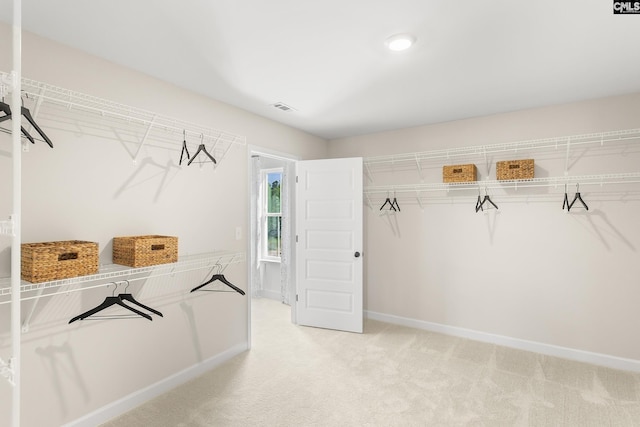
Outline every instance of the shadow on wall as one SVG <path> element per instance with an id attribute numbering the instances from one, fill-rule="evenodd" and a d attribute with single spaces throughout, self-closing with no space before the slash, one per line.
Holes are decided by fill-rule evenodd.
<path id="1" fill-rule="evenodd" d="M 168 160 L 165 165 L 159 164 L 150 157 L 145 157 L 137 166 L 133 172 L 114 193 L 114 199 L 118 198 L 127 190 L 138 186 L 146 182 L 155 180 L 160 177 L 158 186 L 153 199 L 154 203 L 158 201 L 163 191 L 169 184 L 181 168 L 172 160 Z"/>
<path id="2" fill-rule="evenodd" d="M 198 325 L 196 321 L 192 305 L 190 301 L 184 301 L 179 305 L 184 314 L 189 325 L 189 329 L 194 348 L 196 355 L 196 359 L 199 363 L 203 361 L 203 357 L 201 345 L 199 338 Z"/>
<path id="3" fill-rule="evenodd" d="M 606 249 L 610 251 L 611 247 L 607 239 L 607 235 L 621 242 L 634 252 L 638 251 L 631 241 L 616 227 L 614 225 L 607 216 L 606 213 L 599 209 L 593 209 L 595 210 L 581 211 L 575 215 L 582 219 L 581 223 L 595 235 L 596 235 Z"/>
<path id="4" fill-rule="evenodd" d="M 383 219 L 384 223 L 388 226 L 392 233 L 394 237 L 400 238 L 402 237 L 396 212 L 386 210 L 379 212 L 379 216 Z"/>
<path id="5" fill-rule="evenodd" d="M 57 395 L 61 413 L 65 418 L 68 414 L 68 406 L 65 398 L 66 394 L 63 385 L 65 379 L 70 379 L 73 384 L 80 390 L 85 398 L 85 403 L 90 402 L 90 393 L 78 369 L 72 348 L 67 341 L 61 345 L 49 345 L 45 347 L 37 347 L 35 351 L 37 355 L 41 356 L 49 372 L 48 378 L 50 378 Z"/>
<path id="6" fill-rule="evenodd" d="M 494 239 L 498 224 L 500 215 L 501 213 L 496 209 L 491 209 L 481 212 L 485 218 L 486 225 L 489 239 L 489 244 L 493 246 Z"/>

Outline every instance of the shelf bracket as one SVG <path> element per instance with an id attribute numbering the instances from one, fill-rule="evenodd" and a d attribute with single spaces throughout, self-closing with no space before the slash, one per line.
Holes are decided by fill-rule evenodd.
<path id="1" fill-rule="evenodd" d="M 29 312 L 22 324 L 21 330 L 23 334 L 29 332 L 29 326 L 33 317 L 34 314 L 39 301 L 45 289 L 46 288 L 42 287 L 38 289 L 38 291 L 37 295 Z"/>
<path id="2" fill-rule="evenodd" d="M 47 89 L 43 86 L 40 91 L 37 98 L 33 113 L 32 115 L 34 119 L 37 119 L 40 110 L 43 102 L 46 90 Z"/>
<path id="3" fill-rule="evenodd" d="M 374 180 L 373 175 L 371 171 L 370 166 L 368 162 L 364 162 L 364 168 L 366 177 L 368 178 L 371 183 L 374 183 Z"/>
<path id="4" fill-rule="evenodd" d="M 8 92 L 8 88 L 6 84 L 5 83 L 5 78 L 1 76 L 0 77 L 2 77 L 0 81 L 0 99 L 4 99 L 7 96 Z"/>
<path id="5" fill-rule="evenodd" d="M 565 168 L 564 175 L 567 176 L 568 176 L 569 161 L 570 154 L 571 138 L 568 138 L 567 140 L 567 144 L 565 160 Z"/>
<path id="6" fill-rule="evenodd" d="M 415 154 L 415 159 L 416 165 L 420 178 L 421 182 L 424 182 L 424 177 L 422 173 L 422 170 L 419 159 L 417 154 Z"/>
<path id="7" fill-rule="evenodd" d="M 214 144 L 212 147 L 211 152 L 214 157 L 215 157 L 215 150 L 218 145 L 218 144 L 220 140 L 221 136 L 220 134 L 216 139 Z M 229 150 L 233 145 L 235 142 L 235 135 L 232 143 L 228 145 L 226 149 L 222 155 L 222 158 L 226 157 L 226 155 Z M 213 163 L 214 169 L 217 168 L 217 163 Z"/>
<path id="8" fill-rule="evenodd" d="M 373 210 L 373 208 L 369 193 L 367 192 L 365 192 L 365 194 L 367 201 L 366 203 L 368 207 L 372 210 Z"/>
<path id="9" fill-rule="evenodd" d="M 6 379 L 12 386 L 15 386 L 14 377 L 14 372 L 13 368 L 14 358 L 12 357 L 6 362 L 0 357 L 0 375 Z"/>
<path id="10" fill-rule="evenodd" d="M 486 174 L 486 179 L 488 179 L 490 175 L 490 170 L 491 166 L 489 160 L 488 161 L 487 151 L 485 146 L 483 146 L 483 152 L 486 169 L 487 175 Z"/>
<path id="11" fill-rule="evenodd" d="M 8 92 L 11 92 L 16 85 L 17 77 L 15 71 L 11 71 L 11 72 L 6 74 L 5 76 L 1 76 L 0 81 L 1 79 L 0 84 L 7 89 Z M 7 95 L 3 91 L 2 96 Z"/>
<path id="12" fill-rule="evenodd" d="M 13 236 L 15 235 L 14 226 L 14 222 L 11 216 L 10 219 L 6 221 L 0 221 L 0 235 Z"/>
<path id="13" fill-rule="evenodd" d="M 136 164 L 140 153 L 145 143 L 154 124 L 155 118 L 156 120 L 156 115 L 154 115 L 150 122 L 144 135 L 141 141 L 137 151 L 133 160 L 134 165 Z"/>

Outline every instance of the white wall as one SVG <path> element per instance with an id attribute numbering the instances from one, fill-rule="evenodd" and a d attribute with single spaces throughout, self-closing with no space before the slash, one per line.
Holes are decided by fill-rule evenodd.
<path id="1" fill-rule="evenodd" d="M 117 142 L 116 131 L 99 137 L 79 121 L 72 132 L 45 112 L 46 104 L 38 122 L 54 142 L 54 150 L 41 143 L 23 154 L 23 242 L 81 239 L 99 242 L 101 263 L 111 262 L 111 238 L 122 235 L 163 234 L 179 236 L 180 255 L 223 249 L 245 251 L 248 219 L 247 147 L 233 147 L 216 169 L 204 167 L 177 167 L 182 137 L 176 139 L 175 152 L 150 145 L 143 150 L 136 166 L 129 155 L 133 147 Z M 22 336 L 22 426 L 56 426 L 70 422 L 124 397 L 230 351 L 240 351 L 247 346 L 247 299 L 236 293 L 189 294 L 190 289 L 201 282 L 207 270 L 137 282 L 130 290 L 139 300 L 162 311 L 165 317 L 152 320 L 112 320 L 66 324 L 70 318 L 100 303 L 112 291 L 105 288 L 43 298 L 36 307 L 29 331 Z M 166 115 L 247 136 L 248 143 L 310 159 L 326 157 L 325 141 L 33 35 L 26 33 L 23 39 L 23 76 Z M 6 219 L 11 212 L 11 136 L 0 132 L 0 218 Z M 10 357 L 9 313 L 10 305 L 0 305 L 0 356 L 6 360 Z M 10 28 L 0 24 L 0 70 L 10 71 Z M 0 382 L 0 425 L 9 425 L 11 388 L 3 378 Z M 224 272 L 227 278 L 247 291 L 246 265 L 238 263 Z M 10 239 L 0 237 L 0 277 L 9 277 Z M 34 303 L 24 302 L 22 314 L 25 318 Z M 242 240 L 235 240 L 235 227 L 243 227 Z"/>
<path id="2" fill-rule="evenodd" d="M 262 288 L 259 294 L 259 296 L 276 300 L 282 301 L 281 278 L 281 264 L 278 262 L 273 262 L 261 261 L 262 281 Z"/>
<path id="3" fill-rule="evenodd" d="M 500 209 L 491 213 L 475 213 L 476 191 L 431 196 L 421 211 L 414 200 L 400 199 L 402 211 L 392 218 L 380 216 L 377 205 L 365 212 L 366 264 L 365 309 L 370 312 L 452 330 L 467 330 L 520 340 L 640 361 L 640 341 L 635 339 L 640 321 L 640 293 L 638 253 L 640 246 L 640 184 L 618 187 L 581 187 L 581 193 L 590 206 L 589 212 L 574 210 L 569 214 L 561 211 L 563 188 L 494 191 L 494 198 Z M 497 143 L 640 127 L 640 93 L 580 103 L 550 107 L 330 141 L 330 157 L 370 156 Z M 569 174 L 576 175 L 640 171 L 640 140 L 627 144 L 615 143 L 574 148 L 571 152 Z M 495 160 L 535 158 L 537 176 L 563 176 L 565 150 L 553 153 L 521 152 L 489 157 L 491 179 L 495 179 Z M 483 156 L 470 159 L 431 162 L 425 171 L 425 182 L 442 182 L 442 165 L 474 162 L 479 168 L 480 180 L 487 176 Z M 375 184 L 421 182 L 417 172 L 397 171 L 375 175 Z M 569 188 L 571 198 L 576 188 Z"/>

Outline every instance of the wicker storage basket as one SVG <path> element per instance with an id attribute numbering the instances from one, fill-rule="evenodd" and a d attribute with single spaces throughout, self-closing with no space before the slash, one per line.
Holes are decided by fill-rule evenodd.
<path id="1" fill-rule="evenodd" d="M 497 180 L 509 180 L 530 179 L 534 178 L 534 159 L 523 159 L 521 160 L 499 161 L 496 166 L 496 174 Z"/>
<path id="2" fill-rule="evenodd" d="M 178 237 L 155 235 L 146 235 L 142 236 L 113 237 L 113 263 L 134 267 L 140 267 L 177 262 L 178 256 Z"/>
<path id="3" fill-rule="evenodd" d="M 21 244 L 21 278 L 32 283 L 37 283 L 93 274 L 98 273 L 99 266 L 98 249 L 98 243 L 83 241 L 74 240 L 70 241 L 63 241 Z"/>
<path id="4" fill-rule="evenodd" d="M 443 182 L 447 183 L 468 182 L 477 181 L 477 169 L 475 164 L 465 164 L 463 165 L 459 165 L 443 166 Z"/>

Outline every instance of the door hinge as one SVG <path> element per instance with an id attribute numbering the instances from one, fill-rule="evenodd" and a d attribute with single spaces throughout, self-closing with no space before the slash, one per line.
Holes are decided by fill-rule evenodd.
<path id="1" fill-rule="evenodd" d="M 299 301 L 298 294 L 296 294 L 296 302 L 298 302 Z"/>
<path id="2" fill-rule="evenodd" d="M 294 182 L 298 183 L 298 176 L 296 176 L 296 181 Z"/>
<path id="3" fill-rule="evenodd" d="M 297 244 L 298 242 L 298 235 L 296 235 L 295 240 Z"/>

